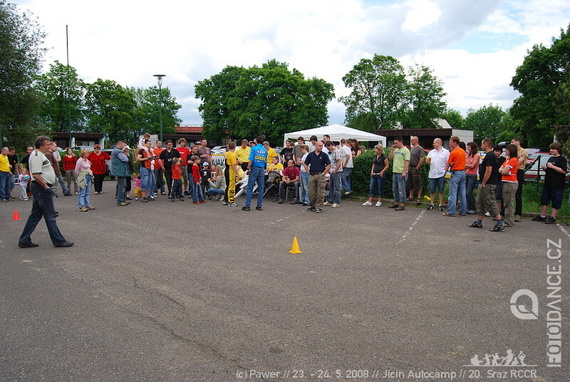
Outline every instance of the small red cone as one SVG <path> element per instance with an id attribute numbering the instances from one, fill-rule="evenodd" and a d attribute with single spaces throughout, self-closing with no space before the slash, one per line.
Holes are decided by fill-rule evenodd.
<path id="1" fill-rule="evenodd" d="M 18 210 L 16 209 L 13 214 L 13 219 L 11 220 L 17 221 L 21 220 L 19 214 Z"/>

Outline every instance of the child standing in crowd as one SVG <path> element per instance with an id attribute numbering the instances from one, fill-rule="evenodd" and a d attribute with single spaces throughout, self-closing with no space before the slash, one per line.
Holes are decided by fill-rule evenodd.
<path id="1" fill-rule="evenodd" d="M 199 204 L 204 202 L 204 196 L 203 196 L 200 184 L 201 184 L 200 170 L 199 165 L 200 161 L 200 157 L 196 155 L 191 158 L 193 163 L 192 166 L 192 179 L 193 179 L 192 183 L 193 191 L 192 195 L 193 203 Z"/>
<path id="2" fill-rule="evenodd" d="M 26 201 L 29 200 L 27 193 L 27 188 L 31 178 L 26 168 L 22 168 L 18 177 L 19 179 L 19 183 L 21 190 L 21 195 L 20 200 Z"/>
<path id="3" fill-rule="evenodd" d="M 182 159 L 179 157 L 174 157 L 172 163 L 171 171 L 172 177 L 172 183 L 170 188 L 171 192 L 169 197 L 173 203 L 176 197 L 181 201 L 184 201 L 183 193 L 182 189 L 181 170 L 181 165 Z"/>
<path id="4" fill-rule="evenodd" d="M 135 184 L 134 197 L 135 201 L 142 197 L 141 186 L 141 180 L 140 175 L 135 178 Z"/>
<path id="5" fill-rule="evenodd" d="M 209 188 L 209 184 L 211 180 L 212 176 L 212 173 L 210 169 L 209 164 L 208 162 L 204 162 L 200 171 L 201 181 L 201 188 L 203 195 L 206 195 Z M 209 194 L 208 193 L 208 197 L 209 201 L 211 199 L 211 195 Z"/>

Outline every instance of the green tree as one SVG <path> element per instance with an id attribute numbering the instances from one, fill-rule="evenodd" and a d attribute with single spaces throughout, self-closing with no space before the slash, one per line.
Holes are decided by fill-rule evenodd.
<path id="1" fill-rule="evenodd" d="M 106 134 L 110 141 L 114 142 L 119 139 L 123 139 L 133 143 L 137 141 L 141 131 L 143 131 L 144 126 L 137 126 L 134 118 L 136 107 L 136 103 L 134 93 L 131 88 L 121 86 L 114 81 L 99 79 L 92 84 L 87 84 L 86 98 L 87 116 L 87 123 L 86 130 L 92 132 L 100 132 Z"/>
<path id="2" fill-rule="evenodd" d="M 57 61 L 50 65 L 50 69 L 48 72 L 36 77 L 34 86 L 41 97 L 41 106 L 38 112 L 38 118 L 41 124 L 52 131 L 61 132 L 69 131 L 70 125 L 72 131 L 83 131 L 85 124 L 85 106 L 84 102 L 85 84 L 78 76 L 75 68 L 64 65 Z"/>
<path id="3" fill-rule="evenodd" d="M 371 124 L 366 130 L 371 131 L 372 127 L 385 129 L 394 128 L 399 122 L 405 98 L 407 83 L 404 69 L 400 64 L 398 60 L 390 56 L 374 55 L 373 59 L 363 59 L 348 73 L 342 78 L 346 87 L 351 89 L 350 96 L 340 97 L 340 102 L 346 105 L 346 118 L 348 125 L 353 118 L 364 114 Z M 374 119 L 369 118 L 374 115 Z"/>
<path id="4" fill-rule="evenodd" d="M 464 119 L 460 112 L 456 110 L 448 108 L 446 108 L 446 110 L 442 113 L 441 118 L 445 119 L 452 127 L 459 129 L 463 128 L 464 120 Z"/>
<path id="5" fill-rule="evenodd" d="M 477 110 L 471 109 L 468 110 L 468 114 L 464 121 L 463 128 L 465 129 L 474 131 L 474 139 L 478 142 L 487 137 L 497 140 L 504 129 L 511 126 L 505 126 L 505 122 L 507 114 L 500 106 L 488 105 L 490 106 L 484 106 Z"/>
<path id="6" fill-rule="evenodd" d="M 511 111 L 513 117 L 519 121 L 520 130 L 519 132 L 530 147 L 546 147 L 553 139 L 554 126 L 561 124 L 568 124 L 568 117 L 558 111 L 554 101 L 556 93 L 563 84 L 567 83 L 568 75 L 568 64 L 570 60 L 570 24 L 565 32 L 562 28 L 559 38 L 553 38 L 551 47 L 546 47 L 541 44 L 536 45 L 528 52 L 522 64 L 517 69 L 515 75 L 512 79 L 511 86 L 521 94 L 514 102 Z"/>
<path id="7" fill-rule="evenodd" d="M 169 88 L 164 88 L 160 89 L 162 97 L 160 97 L 158 85 L 148 88 L 130 88 L 134 95 L 135 101 L 137 106 L 134 112 L 134 117 L 136 125 L 140 127 L 142 132 L 147 132 L 151 134 L 160 134 L 160 113 L 162 113 L 163 134 L 175 134 L 175 127 L 179 125 L 181 121 L 177 116 L 177 112 L 182 106 L 176 102 L 176 98 L 172 96 Z M 162 99 L 162 108 L 160 105 Z"/>
<path id="8" fill-rule="evenodd" d="M 35 75 L 40 73 L 42 59 L 46 49 L 42 47 L 45 34 L 35 18 L 34 20 L 31 14 L 19 11 L 16 5 L 0 0 L 0 144 L 4 134 L 10 144 L 22 148 L 29 142 L 37 131 L 29 128 L 38 106 L 37 94 L 31 86 Z"/>
<path id="9" fill-rule="evenodd" d="M 405 104 L 401 121 L 404 128 L 437 128 L 438 126 L 436 119 L 441 117 L 446 109 L 446 103 L 442 100 L 446 94 L 442 86 L 442 82 L 435 76 L 429 67 L 421 65 L 416 65 L 408 68 L 408 83 L 406 91 Z"/>
<path id="10" fill-rule="evenodd" d="M 299 129 L 317 127 L 327 123 L 327 103 L 334 97 L 333 86 L 321 79 L 315 78 L 305 79 L 302 73 L 295 69 L 289 70 L 287 64 L 271 60 L 260 67 L 254 66 L 250 68 L 226 67 L 222 72 L 200 82 L 195 87 L 196 95 L 202 102 L 199 108 L 204 122 L 204 134 L 207 139 L 219 142 L 225 137 L 237 138 L 252 137 L 263 134 L 272 142 L 281 141 L 284 133 Z"/>

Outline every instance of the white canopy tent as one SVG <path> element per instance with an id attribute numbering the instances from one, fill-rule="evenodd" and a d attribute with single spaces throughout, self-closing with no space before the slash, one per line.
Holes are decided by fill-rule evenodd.
<path id="1" fill-rule="evenodd" d="M 284 134 L 284 141 L 283 143 L 284 147 L 287 140 L 297 140 L 298 137 L 302 136 L 308 143 L 310 136 L 315 135 L 320 140 L 322 139 L 323 135 L 328 134 L 331 138 L 332 141 L 339 141 L 342 139 L 347 139 L 352 138 L 356 139 L 360 142 L 364 141 L 369 142 L 378 142 L 385 146 L 386 144 L 386 137 L 355 129 L 342 125 L 336 124 L 310 129 L 308 129 Z"/>

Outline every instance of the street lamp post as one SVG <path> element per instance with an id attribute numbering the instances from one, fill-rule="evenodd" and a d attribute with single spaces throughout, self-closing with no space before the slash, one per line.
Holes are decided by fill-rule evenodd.
<path id="1" fill-rule="evenodd" d="M 156 74 L 153 76 L 157 78 L 157 79 L 159 90 L 159 113 L 160 133 L 160 140 L 163 141 L 163 131 L 162 110 L 162 94 L 161 89 L 163 78 L 167 75 L 161 74 Z"/>

